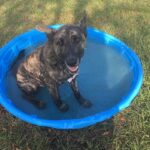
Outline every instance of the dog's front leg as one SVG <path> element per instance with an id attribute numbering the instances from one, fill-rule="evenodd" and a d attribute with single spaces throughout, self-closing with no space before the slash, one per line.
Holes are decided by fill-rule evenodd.
<path id="1" fill-rule="evenodd" d="M 48 89 L 52 97 L 54 102 L 59 109 L 60 111 L 65 112 L 69 109 L 68 105 L 63 102 L 62 101 L 59 94 L 58 90 L 58 86 L 54 84 L 50 84 L 49 86 L 48 84 Z"/>
<path id="2" fill-rule="evenodd" d="M 73 79 L 72 80 L 70 83 L 70 85 L 74 93 L 74 95 L 79 103 L 84 107 L 88 108 L 91 107 L 92 103 L 84 98 L 80 93 L 78 88 L 76 79 L 77 78 Z"/>

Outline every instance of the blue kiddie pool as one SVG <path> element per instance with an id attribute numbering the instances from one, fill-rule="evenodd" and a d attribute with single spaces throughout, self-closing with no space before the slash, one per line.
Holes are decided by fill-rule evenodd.
<path id="1" fill-rule="evenodd" d="M 0 49 L 0 102 L 2 106 L 12 114 L 17 117 L 25 121 L 36 125 L 61 129 L 73 129 L 82 128 L 105 120 L 115 115 L 124 109 L 129 106 L 134 98 L 138 93 L 142 84 L 143 74 L 142 67 L 139 59 L 132 49 L 116 38 L 108 34 L 94 28 L 89 27 L 87 30 L 88 33 L 86 49 L 85 50 L 85 54 L 82 61 L 80 65 L 79 75 L 77 79 L 80 91 L 84 97 L 90 100 L 93 104 L 91 108 L 84 108 L 78 104 L 74 97 L 72 92 L 67 82 L 60 87 L 60 93 L 63 101 L 65 101 L 70 107 L 69 111 L 63 113 L 59 111 L 53 103 L 51 97 L 46 89 L 41 89 L 37 95 L 37 97 L 45 102 L 47 106 L 46 108 L 41 110 L 37 108 L 22 97 L 21 90 L 17 86 L 15 76 L 15 71 L 16 67 L 14 62 L 21 51 L 24 50 L 26 55 L 30 54 L 33 50 L 42 45 L 47 41 L 46 35 L 43 33 L 33 29 L 18 36 L 13 39 Z M 62 25 L 55 25 L 50 27 L 57 29 Z M 23 60 L 19 60 L 18 64 Z"/>

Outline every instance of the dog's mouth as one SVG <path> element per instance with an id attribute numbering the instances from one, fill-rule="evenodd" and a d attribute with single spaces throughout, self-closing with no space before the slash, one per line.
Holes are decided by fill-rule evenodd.
<path id="1" fill-rule="evenodd" d="M 78 65 L 74 66 L 69 66 L 67 65 L 68 70 L 72 73 L 74 73 L 78 71 L 79 66 Z"/>
<path id="2" fill-rule="evenodd" d="M 70 65 L 66 63 L 65 64 L 67 68 L 70 73 L 76 73 L 77 72 L 79 68 L 79 60 L 78 63 L 77 63 L 74 65 Z"/>
<path id="3" fill-rule="evenodd" d="M 77 72 L 78 72 L 80 60 L 78 58 L 75 62 L 75 59 L 74 61 L 70 61 L 70 62 L 65 61 L 65 64 L 69 72 L 73 74 Z"/>

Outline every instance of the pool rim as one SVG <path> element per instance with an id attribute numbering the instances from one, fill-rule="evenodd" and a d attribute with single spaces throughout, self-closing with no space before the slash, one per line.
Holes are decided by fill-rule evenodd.
<path id="1" fill-rule="evenodd" d="M 22 112 L 14 106 L 11 102 L 9 103 L 8 104 L 8 99 L 0 89 L 0 101 L 0 102 L 3 107 L 9 112 L 20 119 L 35 125 L 49 127 L 60 129 L 77 129 L 92 125 L 96 123 L 101 122 L 105 120 L 110 118 L 130 105 L 133 100 L 135 97 L 139 92 L 142 85 L 144 73 L 143 72 L 142 65 L 140 60 L 134 51 L 130 48 L 123 42 L 117 38 L 109 34 L 92 27 L 88 27 L 88 32 L 91 34 L 96 34 L 108 40 L 108 41 L 112 40 L 115 43 L 120 45 L 120 46 L 125 48 L 130 57 L 129 59 L 133 59 L 132 60 L 136 66 L 136 71 L 135 69 L 136 74 L 135 81 L 131 88 L 131 90 L 121 99 L 119 103 L 113 107 L 108 110 L 94 114 L 94 115 L 78 119 L 56 120 L 51 120 L 41 119 L 36 116 L 32 115 L 29 115 L 23 112 Z M 10 47 L 12 44 L 17 42 L 21 36 L 27 36 L 31 34 L 29 33 L 36 30 L 32 29 L 20 35 L 13 39 L 0 49 L 0 57 L 2 53 L 3 55 L 9 46 Z M 58 28 L 63 25 L 58 24 L 56 25 L 49 26 L 49 27 Z M 1 89 L 3 88 L 1 86 L 0 88 Z"/>

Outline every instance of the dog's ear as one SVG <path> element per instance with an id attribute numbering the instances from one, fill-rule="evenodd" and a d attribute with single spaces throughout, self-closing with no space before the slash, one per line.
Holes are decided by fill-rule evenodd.
<path id="1" fill-rule="evenodd" d="M 50 40 L 51 41 L 53 37 L 53 36 L 55 33 L 57 31 L 51 28 L 49 28 L 45 26 L 41 25 L 37 25 L 36 28 L 38 31 L 45 32 L 48 38 L 48 40 Z"/>
<path id="2" fill-rule="evenodd" d="M 79 21 L 79 25 L 81 29 L 85 36 L 87 35 L 86 29 L 87 27 L 87 15 L 85 11 L 84 10 L 84 15 L 82 19 Z"/>

